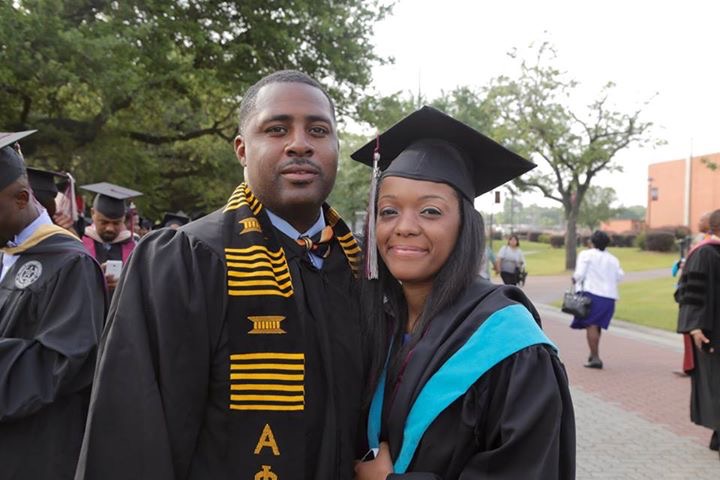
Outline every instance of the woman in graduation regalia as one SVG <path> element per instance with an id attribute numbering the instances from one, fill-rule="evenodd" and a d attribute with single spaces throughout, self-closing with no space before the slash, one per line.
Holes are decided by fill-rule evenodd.
<path id="1" fill-rule="evenodd" d="M 541 332 L 539 315 L 525 295 L 514 286 L 497 286 L 477 276 L 484 246 L 483 220 L 472 204 L 475 197 L 535 167 L 531 164 L 473 129 L 432 108 L 425 107 L 407 117 L 351 156 L 358 161 L 374 163 L 377 195 L 371 202 L 370 217 L 376 220 L 369 230 L 367 250 L 369 277 L 364 289 L 367 325 L 366 332 L 374 349 L 371 356 L 371 399 L 368 422 L 368 444 L 377 451 L 375 459 L 357 464 L 356 479 L 573 479 L 575 474 L 575 436 L 574 415 L 565 371 L 552 342 Z"/>

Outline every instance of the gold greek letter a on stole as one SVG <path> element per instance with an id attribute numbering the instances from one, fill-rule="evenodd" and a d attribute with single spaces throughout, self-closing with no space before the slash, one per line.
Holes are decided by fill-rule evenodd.
<path id="1" fill-rule="evenodd" d="M 269 425 L 270 424 L 266 424 L 262 432 L 254 452 L 257 456 L 261 452 L 263 448 L 271 448 L 273 455 L 278 456 L 280 455 L 279 449 L 273 433 Z"/>

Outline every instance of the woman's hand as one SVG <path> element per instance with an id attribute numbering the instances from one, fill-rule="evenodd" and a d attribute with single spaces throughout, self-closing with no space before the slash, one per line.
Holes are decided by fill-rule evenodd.
<path id="1" fill-rule="evenodd" d="M 386 480 L 387 476 L 394 472 L 387 442 L 381 442 L 378 454 L 374 460 L 357 463 L 355 467 L 355 480 Z"/>

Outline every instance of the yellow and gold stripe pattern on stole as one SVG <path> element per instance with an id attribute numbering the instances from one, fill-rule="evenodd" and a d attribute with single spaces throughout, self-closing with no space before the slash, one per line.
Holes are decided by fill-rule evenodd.
<path id="1" fill-rule="evenodd" d="M 257 245 L 246 248 L 225 248 L 226 261 L 228 280 L 228 294 L 232 296 L 249 296 L 268 295 L 281 296 L 287 298 L 292 296 L 293 292 L 289 269 L 282 248 L 275 252 L 262 245 Z"/>
<path id="2" fill-rule="evenodd" d="M 349 262 L 353 275 L 357 277 L 360 263 L 360 256 L 361 250 L 351 232 L 345 235 L 337 237 L 337 239 L 341 246 Z"/>
<path id="3" fill-rule="evenodd" d="M 259 201 L 251 192 L 247 184 L 243 183 L 238 186 L 230 197 L 223 212 L 226 212 L 237 209 L 243 206 L 247 206 L 256 217 L 262 209 L 262 205 Z"/>
<path id="4" fill-rule="evenodd" d="M 235 410 L 266 411 L 304 411 L 304 353 L 278 353 L 264 352 L 260 353 L 230 354 L 230 409 Z"/>

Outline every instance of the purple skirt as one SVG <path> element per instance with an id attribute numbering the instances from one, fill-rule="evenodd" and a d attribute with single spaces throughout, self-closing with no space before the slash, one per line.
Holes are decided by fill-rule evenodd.
<path id="1" fill-rule="evenodd" d="M 584 329 L 592 325 L 607 329 L 614 313 L 615 307 L 615 299 L 595 295 L 588 292 L 583 292 L 584 296 L 591 298 L 592 302 L 590 307 L 590 311 L 587 317 L 581 319 L 574 317 L 570 327 L 576 329 Z"/>

